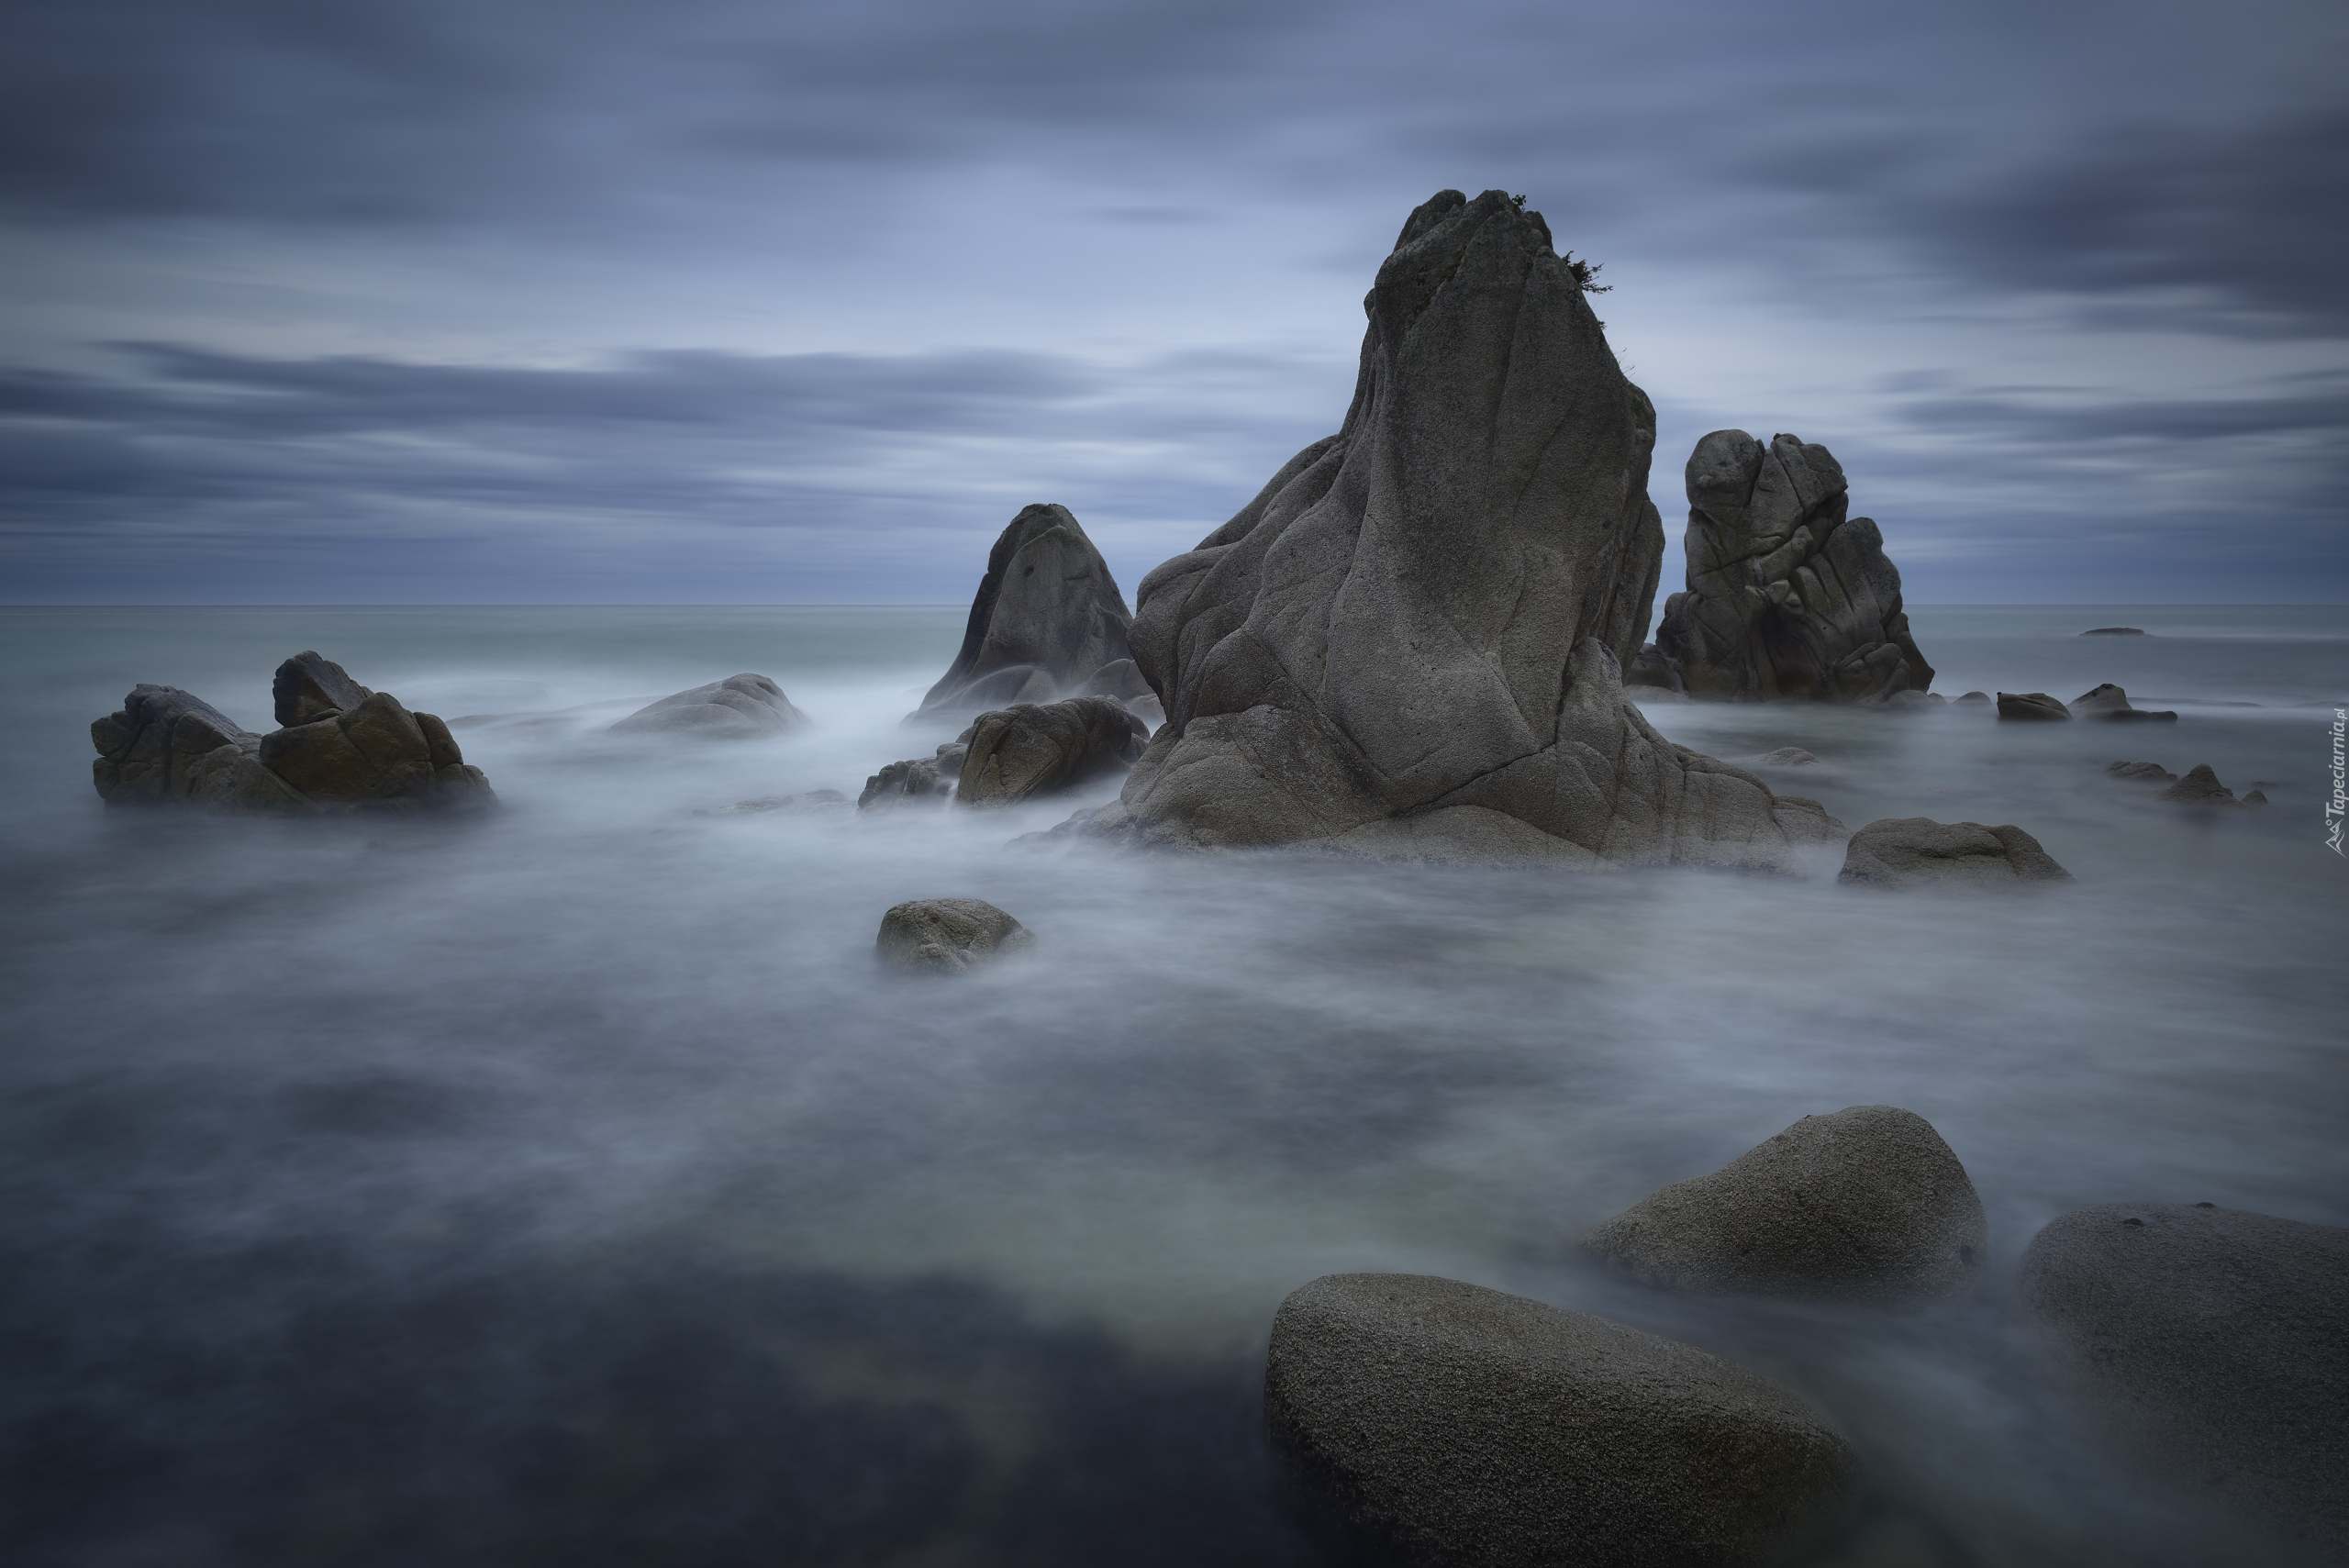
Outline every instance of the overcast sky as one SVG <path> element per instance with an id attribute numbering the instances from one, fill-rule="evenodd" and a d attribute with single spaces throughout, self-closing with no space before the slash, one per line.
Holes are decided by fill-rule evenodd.
<path id="1" fill-rule="evenodd" d="M 11 602 L 948 602 L 968 599 L 994 535 L 1028 501 L 1068 504 L 1126 584 L 1211 529 L 1344 413 L 1370 280 L 1409 208 L 1440 188 L 1523 192 L 1573 251 L 1605 263 L 1599 315 L 1664 421 L 1653 488 L 1677 560 L 1687 452 L 1708 429 L 1788 430 L 1832 448 L 1919 602 L 2349 599 L 2349 8 L 2333 0 L 1777 5 L 1069 0 L 13 0 L 0 24 L 7 288 L 0 293 L 0 599 Z"/>

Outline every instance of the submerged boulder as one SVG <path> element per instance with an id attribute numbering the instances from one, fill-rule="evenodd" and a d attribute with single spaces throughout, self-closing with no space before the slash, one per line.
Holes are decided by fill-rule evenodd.
<path id="1" fill-rule="evenodd" d="M 1989 695 L 1980 690 L 1970 690 L 1955 699 L 1955 706 L 1987 705 L 1992 702 Z"/>
<path id="2" fill-rule="evenodd" d="M 900 969 L 936 973 L 959 973 L 999 954 L 1031 945 L 1033 935 L 1013 917 L 991 904 L 974 899 L 937 898 L 901 903 L 885 913 L 876 940 L 875 954 L 883 962 Z"/>
<path id="3" fill-rule="evenodd" d="M 1742 429 L 1712 431 L 1698 442 L 1687 465 L 1684 483 L 1691 509 L 1686 537 L 1687 588 L 1668 598 L 1655 640 L 1696 696 L 1734 700 L 1788 698 L 1867 703 L 1929 688 L 1934 673 L 1913 641 L 1902 606 L 1899 573 L 1885 554 L 1880 532 L 1871 518 L 1847 518 L 1846 476 L 1827 448 L 1780 433 L 1766 447 Z"/>
<path id="4" fill-rule="evenodd" d="M 980 807 L 1010 806 L 1034 796 L 1059 793 L 1129 769 L 1147 743 L 1147 727 L 1114 697 L 1095 695 L 1043 706 L 1023 705 L 982 715 L 963 738 L 968 747 L 955 796 L 962 804 Z"/>
<path id="5" fill-rule="evenodd" d="M 2134 782 L 2154 783 L 2174 783 L 2179 777 L 2156 762 L 2145 762 L 2117 761 L 2108 765 L 2107 772 L 2115 776 Z"/>
<path id="6" fill-rule="evenodd" d="M 1788 746 L 1743 760 L 1741 765 L 1755 768 L 1791 768 L 1818 766 L 1820 759 L 1803 748 Z"/>
<path id="7" fill-rule="evenodd" d="M 1945 884 L 1999 889 L 2037 883 L 2070 881 L 2072 876 L 2029 834 L 2014 825 L 1986 826 L 1970 822 L 1945 824 L 1922 817 L 1876 819 L 1854 833 L 1848 842 L 1839 882 L 1897 887 Z"/>
<path id="8" fill-rule="evenodd" d="M 92 725 L 96 791 L 110 804 L 175 799 L 238 810 L 282 811 L 451 809 L 495 804 L 495 796 L 480 769 L 466 764 L 446 725 L 433 714 L 409 712 L 395 696 L 362 686 L 339 666 L 306 650 L 280 666 L 273 681 L 273 706 L 281 727 L 264 736 L 248 732 L 189 694 L 174 688 L 141 684 L 126 698 L 124 709 Z"/>
<path id="9" fill-rule="evenodd" d="M 2027 1248 L 2020 1265 L 2021 1298 L 2053 1342 L 2076 1387 L 2106 1413 L 2115 1432 L 2171 1474 L 2229 1496 L 2252 1517 L 2277 1522 L 2313 1543 L 2349 1540 L 2349 1229 L 2201 1205 L 2096 1205 L 2050 1221 Z"/>
<path id="10" fill-rule="evenodd" d="M 2065 704 L 2043 693 L 2014 694 L 2000 692 L 1997 696 L 1998 714 L 2001 719 L 2029 721 L 2069 721 L 2074 717 Z"/>
<path id="11" fill-rule="evenodd" d="M 1040 704 L 1088 689 L 1097 678 L 1119 679 L 1109 668 L 1131 658 L 1128 637 L 1131 616 L 1104 560 L 1065 506 L 1040 503 L 1024 507 L 998 537 L 972 606 L 963 643 L 949 671 L 934 684 L 909 720 L 963 722 L 978 712 L 1024 703 Z"/>
<path id="12" fill-rule="evenodd" d="M 1959 1161 L 1926 1118 L 1898 1107 L 1869 1105 L 1803 1118 L 1714 1173 L 1665 1186 L 1587 1233 L 1581 1245 L 1648 1284 L 1682 1289 L 1914 1305 L 1957 1294 L 1976 1280 L 1987 1258 L 1987 1224 L 1982 1205 Z"/>
<path id="13" fill-rule="evenodd" d="M 1583 295 L 1583 278 L 1554 251 L 1544 220 L 1493 190 L 1473 200 L 1447 190 L 1413 213 L 1371 292 L 1357 392 L 1341 430 L 1303 450 L 1231 520 L 1144 580 L 1132 635 L 1135 661 L 1164 702 L 1166 717 L 1114 806 L 1093 816 L 1086 832 L 1170 848 L 1302 845 L 1414 857 L 1781 866 L 1828 834 L 1823 815 L 1779 805 L 1761 779 L 1666 741 L 1624 697 L 1620 660 L 1638 648 L 1652 606 L 1664 540 L 1644 481 L 1655 428 L 1649 400 L 1626 380 Z"/>
<path id="14" fill-rule="evenodd" d="M 2195 765 L 2185 776 L 2160 794 L 2158 799 L 2199 807 L 2231 808 L 2242 806 L 2232 791 L 2221 784 L 2212 768 L 2208 763 Z"/>
<path id="15" fill-rule="evenodd" d="M 780 685 L 767 676 L 746 673 L 662 698 L 610 726 L 611 734 L 683 734 L 719 739 L 755 739 L 781 734 L 807 725 L 807 716 L 789 701 Z"/>
<path id="16" fill-rule="evenodd" d="M 1275 1317 L 1265 1373 L 1266 1424 L 1299 1479 L 1353 1530 L 1405 1562 L 1479 1564 L 1479 1568 L 1752 1563 L 1769 1561 L 1829 1518 L 1852 1488 L 1858 1469 L 1854 1453 L 1821 1414 L 1754 1373 L 1703 1351 L 1581 1313 L 1445 1278 L 1352 1273 L 1319 1278 L 1287 1296 Z"/>

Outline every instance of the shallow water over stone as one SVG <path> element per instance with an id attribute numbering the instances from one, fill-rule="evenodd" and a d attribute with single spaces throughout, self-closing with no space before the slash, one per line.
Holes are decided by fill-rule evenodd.
<path id="1" fill-rule="evenodd" d="M 2348 865 L 2323 845 L 2332 704 L 2349 699 L 2349 611 L 2114 607 L 1911 608 L 1940 690 L 2079 692 L 2110 680 L 2176 725 L 2002 725 L 1980 707 L 1911 714 L 1655 703 L 1646 712 L 1670 738 L 1731 760 L 1799 746 L 1820 764 L 1768 775 L 1855 826 L 1882 815 L 2021 824 L 2078 879 L 2024 896 L 1896 895 L 1776 876 L 1474 871 L 1293 857 L 1118 858 L 1078 845 L 1005 847 L 1073 804 L 858 820 L 841 806 L 697 816 L 737 800 L 837 789 L 946 738 L 899 725 L 958 645 L 961 609 L 6 610 L 7 790 L 6 1427 L 20 1466 L 9 1555 L 23 1563 L 1319 1562 L 1257 1437 L 1256 1385 L 1273 1307 L 1312 1276 L 1366 1270 L 1441 1273 L 1615 1317 L 1720 1351 L 1796 1387 L 1833 1414 L 1869 1462 L 1873 1503 L 1834 1562 L 2189 1564 L 2226 1556 L 2238 1529 L 2110 1455 L 2048 1396 L 2007 1311 L 2011 1262 L 2041 1222 L 2090 1202 L 2199 1202 L 2349 1224 L 2339 924 Z M 1966 1164 L 1989 1212 L 1993 1263 L 1978 1297 L 1919 1314 L 1707 1302 L 1628 1288 L 1582 1262 L 1574 1238 L 1661 1184 L 1712 1169 L 1805 1114 L 1874 1102 L 1926 1115 Z M 248 726 L 265 726 L 274 663 L 309 646 L 428 712 L 579 716 L 456 729 L 507 805 L 484 824 L 239 821 L 98 810 L 84 727 L 140 679 L 186 686 Z M 869 953 L 882 910 L 927 895 L 988 899 L 1035 931 L 1033 955 L 950 982 L 893 982 Z M 815 728 L 734 745 L 598 732 L 644 702 L 744 670 L 774 676 Z M 2209 764 L 2267 813 L 2193 814 L 2104 772 L 2117 759 Z"/>

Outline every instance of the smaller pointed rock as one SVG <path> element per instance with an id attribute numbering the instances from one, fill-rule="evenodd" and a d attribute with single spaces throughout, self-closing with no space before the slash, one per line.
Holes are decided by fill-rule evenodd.
<path id="1" fill-rule="evenodd" d="M 933 685 L 910 720 L 963 722 L 982 711 L 1025 703 L 1044 704 L 1087 688 L 1098 677 L 1117 678 L 1108 668 L 1131 658 L 1128 637 L 1132 617 L 1107 564 L 1066 506 L 1042 503 L 1025 507 L 997 538 L 972 607 L 962 649 L 947 673 Z"/>

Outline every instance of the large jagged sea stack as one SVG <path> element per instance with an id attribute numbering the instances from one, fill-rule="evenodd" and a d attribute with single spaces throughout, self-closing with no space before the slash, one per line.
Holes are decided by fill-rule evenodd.
<path id="1" fill-rule="evenodd" d="M 1882 701 L 1902 691 L 1928 691 L 1934 673 L 1912 639 L 1902 606 L 1899 573 L 1885 554 L 1881 532 L 1868 517 L 1849 518 L 1846 476 L 1827 448 L 1780 433 L 1766 447 L 1744 430 L 1715 430 L 1699 440 L 1687 464 L 1687 589 L 1668 599 L 1655 645 L 1676 666 L 1690 695 L 1733 700 L 1798 698 L 1849 702 Z"/>
<path id="2" fill-rule="evenodd" d="M 1816 803 L 1774 795 L 1758 778 L 1664 740 L 1623 698 L 1620 665 L 1647 628 L 1664 546 L 1660 519 L 1645 491 L 1655 423 L 1648 399 L 1622 375 L 1573 264 L 1557 255 L 1544 220 L 1495 190 L 1473 199 L 1447 190 L 1413 213 L 1370 294 L 1357 390 L 1341 430 L 1301 451 L 1230 522 L 1145 579 L 1132 633 L 1135 660 L 1164 703 L 1167 717 L 1117 803 L 1094 817 L 1087 831 L 1178 847 L 1303 844 L 1441 859 L 1780 865 L 1796 844 L 1840 836 Z"/>

